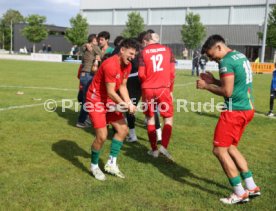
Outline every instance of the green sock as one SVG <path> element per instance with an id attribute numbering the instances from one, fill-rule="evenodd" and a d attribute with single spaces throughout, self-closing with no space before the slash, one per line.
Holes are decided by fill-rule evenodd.
<path id="1" fill-rule="evenodd" d="M 237 177 L 229 178 L 228 178 L 230 183 L 232 187 L 236 186 L 241 183 L 241 179 L 240 176 L 235 176 Z"/>
<path id="2" fill-rule="evenodd" d="M 95 165 L 98 164 L 99 160 L 100 153 L 100 149 L 99 151 L 92 149 L 91 150 L 91 163 Z"/>
<path id="3" fill-rule="evenodd" d="M 242 196 L 245 192 L 245 191 L 241 183 L 241 180 L 240 176 L 235 176 L 237 177 L 229 178 L 229 181 L 232 187 L 235 194 L 239 196 Z"/>
<path id="4" fill-rule="evenodd" d="M 244 180 L 253 176 L 252 172 L 250 171 L 246 172 L 241 172 L 240 174 L 243 180 Z"/>
<path id="5" fill-rule="evenodd" d="M 117 157 L 123 144 L 124 143 L 113 138 L 112 141 L 110 152 L 110 156 L 115 157 Z"/>

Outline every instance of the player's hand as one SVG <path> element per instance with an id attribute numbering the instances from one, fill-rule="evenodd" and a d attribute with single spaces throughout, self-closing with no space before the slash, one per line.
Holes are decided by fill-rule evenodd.
<path id="1" fill-rule="evenodd" d="M 95 58 L 97 61 L 101 61 L 101 57 L 98 55 L 96 55 Z"/>
<path id="2" fill-rule="evenodd" d="M 199 89 L 204 89 L 208 86 L 207 85 L 206 81 L 202 79 L 198 79 L 196 83 L 196 88 Z"/>
<path id="3" fill-rule="evenodd" d="M 200 74 L 200 78 L 206 82 L 208 84 L 214 84 L 215 83 L 215 79 L 212 73 L 208 71 L 206 73 L 202 73 Z"/>
<path id="4" fill-rule="evenodd" d="M 130 102 L 128 109 L 130 114 L 134 114 L 136 112 L 137 108 L 136 106 L 131 103 Z"/>
<path id="5" fill-rule="evenodd" d="M 93 49 L 91 45 L 87 43 L 85 46 L 88 51 L 92 52 Z"/>

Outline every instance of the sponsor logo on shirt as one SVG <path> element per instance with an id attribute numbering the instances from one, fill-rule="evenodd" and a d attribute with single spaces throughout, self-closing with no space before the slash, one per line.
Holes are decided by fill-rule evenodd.
<path id="1" fill-rule="evenodd" d="M 219 69 L 219 72 L 220 74 L 228 72 L 227 71 L 227 67 L 223 67 Z"/>
<path id="2" fill-rule="evenodd" d="M 162 52 L 166 51 L 166 48 L 162 47 L 163 48 L 151 49 L 147 49 L 146 52 L 147 54 L 151 53 L 155 53 Z"/>

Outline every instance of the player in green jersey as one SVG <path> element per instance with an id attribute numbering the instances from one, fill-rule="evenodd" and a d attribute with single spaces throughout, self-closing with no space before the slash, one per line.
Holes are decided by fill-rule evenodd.
<path id="1" fill-rule="evenodd" d="M 215 79 L 211 72 L 202 73 L 199 80 L 197 80 L 197 88 L 207 90 L 217 95 L 225 97 L 225 110 L 220 115 L 215 131 L 213 143 L 214 147 L 213 152 L 218 159 L 233 188 L 234 193 L 229 196 L 231 197 L 219 199 L 220 201 L 226 204 L 232 204 L 241 203 L 249 201 L 249 197 L 260 196 L 260 189 L 255 183 L 252 176 L 252 172 L 248 168 L 247 162 L 242 154 L 237 148 L 240 139 L 247 124 L 253 119 L 254 113 L 252 90 L 252 73 L 250 64 L 246 56 L 239 52 L 231 50 L 225 43 L 224 38 L 219 35 L 211 35 L 202 47 L 202 54 L 206 54 L 211 60 L 216 61 L 219 65 L 219 71 L 220 79 Z M 241 182 L 241 178 L 245 181 L 245 190 Z"/>

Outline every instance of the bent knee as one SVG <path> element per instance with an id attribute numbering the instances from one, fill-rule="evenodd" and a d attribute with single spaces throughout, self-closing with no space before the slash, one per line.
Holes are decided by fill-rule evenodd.
<path id="1" fill-rule="evenodd" d="M 126 137 L 129 131 L 129 129 L 127 125 L 122 125 L 118 131 L 117 130 L 118 135 L 120 135 L 122 137 Z"/>
<path id="2" fill-rule="evenodd" d="M 215 147 L 213 149 L 213 153 L 216 157 L 220 157 L 224 155 L 222 154 L 224 154 L 227 152 L 227 148 Z"/>
<path id="3" fill-rule="evenodd" d="M 97 142 L 101 143 L 105 142 L 105 141 L 107 138 L 107 134 L 101 134 L 97 136 L 96 139 Z"/>

